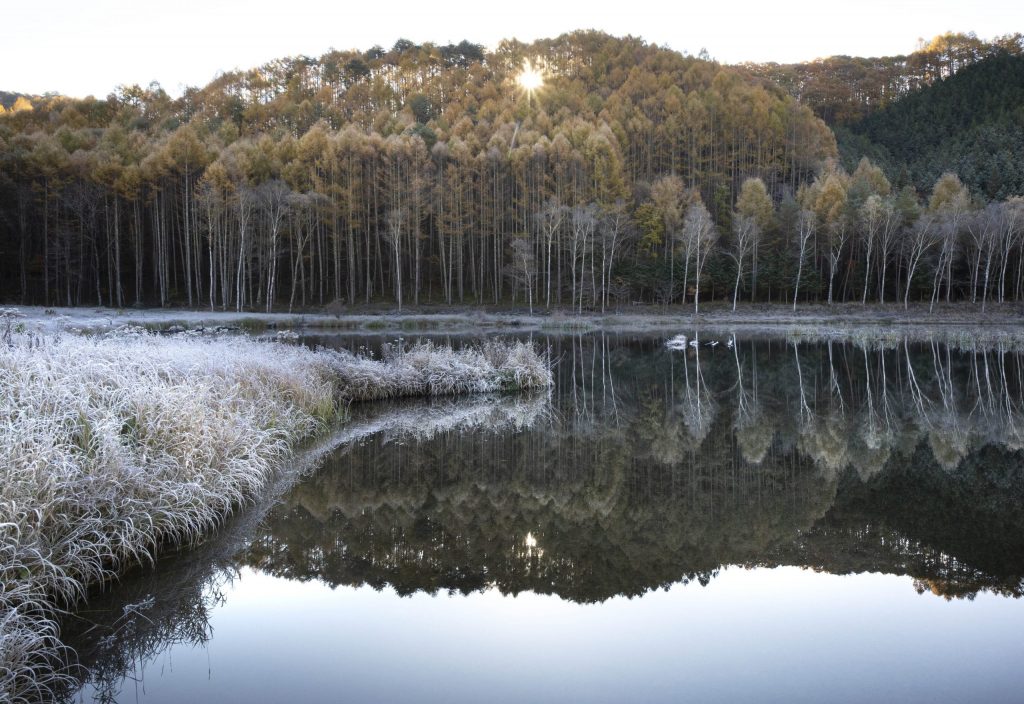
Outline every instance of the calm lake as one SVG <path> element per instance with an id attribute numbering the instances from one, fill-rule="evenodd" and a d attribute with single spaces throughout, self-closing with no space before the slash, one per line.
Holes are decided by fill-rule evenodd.
<path id="1" fill-rule="evenodd" d="M 302 478 L 282 481 L 264 504 L 246 511 L 196 550 L 169 558 L 91 600 L 63 626 L 87 671 L 71 702 L 444 702 L 803 701 L 1020 702 L 1024 693 L 1024 354 L 1004 347 L 972 350 L 894 338 L 882 346 L 799 341 L 702 333 L 697 345 L 668 350 L 665 335 L 533 335 L 557 362 L 551 394 L 361 405 L 334 439 L 304 454 Z M 306 343 L 381 350 L 382 338 L 306 339 Z"/>

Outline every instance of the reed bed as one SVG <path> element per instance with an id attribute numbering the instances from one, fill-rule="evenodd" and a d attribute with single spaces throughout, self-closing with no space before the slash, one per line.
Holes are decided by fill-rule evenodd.
<path id="1" fill-rule="evenodd" d="M 235 510 L 258 497 L 289 457 L 295 444 L 327 428 L 352 401 L 402 396 L 452 394 L 520 389 L 551 385 L 550 364 L 528 345 L 493 343 L 458 351 L 429 345 L 389 347 L 382 359 L 238 337 L 155 336 L 134 328 L 103 337 L 68 336 L 44 338 L 14 333 L 0 345 L 0 702 L 45 699 L 50 688 L 60 685 L 54 664 L 64 659 L 53 615 L 83 599 L 89 586 L 112 579 L 135 564 L 152 562 L 161 545 L 197 543 Z"/>

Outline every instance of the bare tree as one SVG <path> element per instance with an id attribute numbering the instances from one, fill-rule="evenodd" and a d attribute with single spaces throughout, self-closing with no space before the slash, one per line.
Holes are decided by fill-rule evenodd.
<path id="1" fill-rule="evenodd" d="M 797 223 L 798 269 L 795 283 L 793 303 L 793 310 L 795 310 L 798 298 L 799 287 L 802 276 L 802 272 L 808 245 L 816 230 L 816 216 L 811 210 L 802 209 L 799 214 Z"/>
<path id="2" fill-rule="evenodd" d="M 733 219 L 733 228 L 735 239 L 735 246 L 734 251 L 730 253 L 736 264 L 736 274 L 732 310 L 736 311 L 738 292 L 743 272 L 744 260 L 751 252 L 760 237 L 760 228 L 755 217 L 735 213 Z"/>
<path id="3" fill-rule="evenodd" d="M 557 198 L 553 197 L 548 199 L 541 211 L 534 216 L 541 232 L 541 236 L 546 249 L 545 265 L 546 269 L 545 276 L 545 307 L 550 308 L 552 272 L 552 251 L 555 238 L 565 220 L 568 210 Z"/>
<path id="4" fill-rule="evenodd" d="M 904 308 L 908 309 L 909 294 L 915 272 L 924 254 L 938 242 L 939 235 L 937 219 L 935 213 L 924 213 L 907 231 L 904 246 L 906 273 L 906 282 L 904 298 Z"/>
<path id="5" fill-rule="evenodd" d="M 582 312 L 585 261 L 587 253 L 592 247 L 593 239 L 598 221 L 597 207 L 592 204 L 577 206 L 571 210 L 570 235 L 568 244 L 571 273 L 572 293 L 572 305 Z M 580 273 L 577 277 L 577 264 L 580 264 Z M 577 280 L 580 284 L 577 289 Z"/>
<path id="6" fill-rule="evenodd" d="M 408 215 L 404 208 L 399 207 L 389 210 L 386 218 L 387 226 L 384 236 L 391 248 L 394 265 L 394 272 L 395 278 L 394 283 L 395 295 L 399 312 L 402 307 L 402 282 L 401 259 L 401 248 L 403 231 L 407 225 Z"/>
<path id="7" fill-rule="evenodd" d="M 603 313 L 607 306 L 612 270 L 614 266 L 616 256 L 632 232 L 632 225 L 623 201 L 619 200 L 610 208 L 606 209 L 600 223 L 600 231 L 602 251 L 602 264 L 601 309 Z"/>
<path id="8" fill-rule="evenodd" d="M 982 285 L 982 310 L 984 311 L 987 304 L 989 284 L 993 260 L 1001 250 L 1000 241 L 1004 238 L 1006 229 L 1003 208 L 999 203 L 992 203 L 983 209 L 974 213 L 971 217 L 967 218 L 968 228 L 974 237 L 976 231 L 979 253 L 977 260 L 980 264 L 981 258 L 985 259 L 984 278 Z M 980 274 L 976 274 L 975 279 L 979 278 Z"/>
<path id="9" fill-rule="evenodd" d="M 281 229 L 289 208 L 291 191 L 280 179 L 274 179 L 260 185 L 256 190 L 256 201 L 265 216 L 267 237 L 266 250 L 267 271 L 265 280 L 266 286 L 266 312 L 270 312 L 276 294 L 278 251 Z"/>
<path id="10" fill-rule="evenodd" d="M 871 268 L 871 259 L 875 243 L 884 218 L 884 206 L 881 196 L 872 193 L 865 201 L 860 209 L 860 215 L 865 252 L 865 276 L 863 290 L 862 305 L 866 304 Z"/>
<path id="11" fill-rule="evenodd" d="M 235 298 L 237 310 L 241 311 L 246 303 L 246 283 L 248 276 L 248 263 L 250 243 L 249 238 L 249 225 L 256 200 L 252 189 L 243 184 L 236 189 L 234 197 L 239 234 L 235 288 Z"/>
<path id="12" fill-rule="evenodd" d="M 688 251 L 693 250 L 695 262 L 695 312 L 699 312 L 699 301 L 700 279 L 703 267 L 719 235 L 717 228 L 714 224 L 708 211 L 702 202 L 698 201 L 689 207 L 684 220 L 683 231 Z"/>
<path id="13" fill-rule="evenodd" d="M 999 288 L 999 294 L 998 299 L 1001 304 L 1005 301 L 1005 292 L 1006 274 L 1013 250 L 1024 235 L 1024 198 L 1014 197 L 1007 200 L 1003 205 L 1005 227 L 1001 241 L 1001 258 Z M 1018 258 L 1018 271 L 1024 269 L 1022 262 Z"/>
<path id="14" fill-rule="evenodd" d="M 955 174 L 945 173 L 938 180 L 934 186 L 929 202 L 929 210 L 941 214 L 941 224 L 942 246 L 933 284 L 933 290 L 930 311 L 938 299 L 939 291 L 944 280 L 946 284 L 946 302 L 950 302 L 952 285 L 952 266 L 959 240 L 964 218 L 970 207 L 970 197 L 967 189 Z"/>
<path id="15" fill-rule="evenodd" d="M 887 268 L 895 246 L 898 241 L 899 230 L 902 223 L 902 215 L 896 205 L 894 198 L 886 197 L 882 204 L 882 219 L 878 237 L 878 254 L 880 269 L 879 296 L 879 302 L 884 304 L 885 287 Z"/>

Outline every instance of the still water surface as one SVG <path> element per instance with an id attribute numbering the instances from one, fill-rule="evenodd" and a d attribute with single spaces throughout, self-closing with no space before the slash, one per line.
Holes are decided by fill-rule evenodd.
<path id="1" fill-rule="evenodd" d="M 971 350 L 893 340 L 881 347 L 703 335 L 700 346 L 666 350 L 664 337 L 598 335 L 535 337 L 558 360 L 553 393 L 357 407 L 345 441 L 298 481 L 281 487 L 276 504 L 256 508 L 199 549 L 174 558 L 96 598 L 64 626 L 90 675 L 72 699 L 159 702 L 887 701 L 1020 701 L 1024 687 L 1024 452 L 1024 355 L 1006 348 Z M 374 340 L 334 338 L 334 346 L 378 345 Z"/>

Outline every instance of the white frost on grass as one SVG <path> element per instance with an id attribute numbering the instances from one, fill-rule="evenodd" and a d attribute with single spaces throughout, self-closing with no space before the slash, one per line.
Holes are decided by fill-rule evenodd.
<path id="1" fill-rule="evenodd" d="M 101 338 L 76 337 L 40 338 L 17 334 L 0 347 L 0 702 L 43 698 L 50 684 L 41 675 L 59 656 L 59 642 L 51 620 L 55 610 L 82 600 L 89 585 L 114 578 L 130 565 L 150 561 L 160 544 L 197 541 L 241 505 L 259 495 L 299 441 L 325 428 L 350 401 L 400 396 L 448 394 L 547 386 L 552 382 L 549 364 L 527 345 L 494 343 L 459 351 L 428 345 L 392 349 L 380 362 L 351 354 L 238 338 L 155 337 L 136 329 Z"/>
<path id="2" fill-rule="evenodd" d="M 407 396 L 426 396 L 489 392 L 549 386 L 551 382 L 551 373 L 548 365 L 530 345 L 520 342 L 507 343 L 487 341 L 480 346 L 457 350 L 424 342 L 407 349 L 401 345 L 384 345 L 382 359 L 378 360 L 345 352 L 321 350 L 338 372 L 341 381 L 340 393 L 356 401 Z"/>

